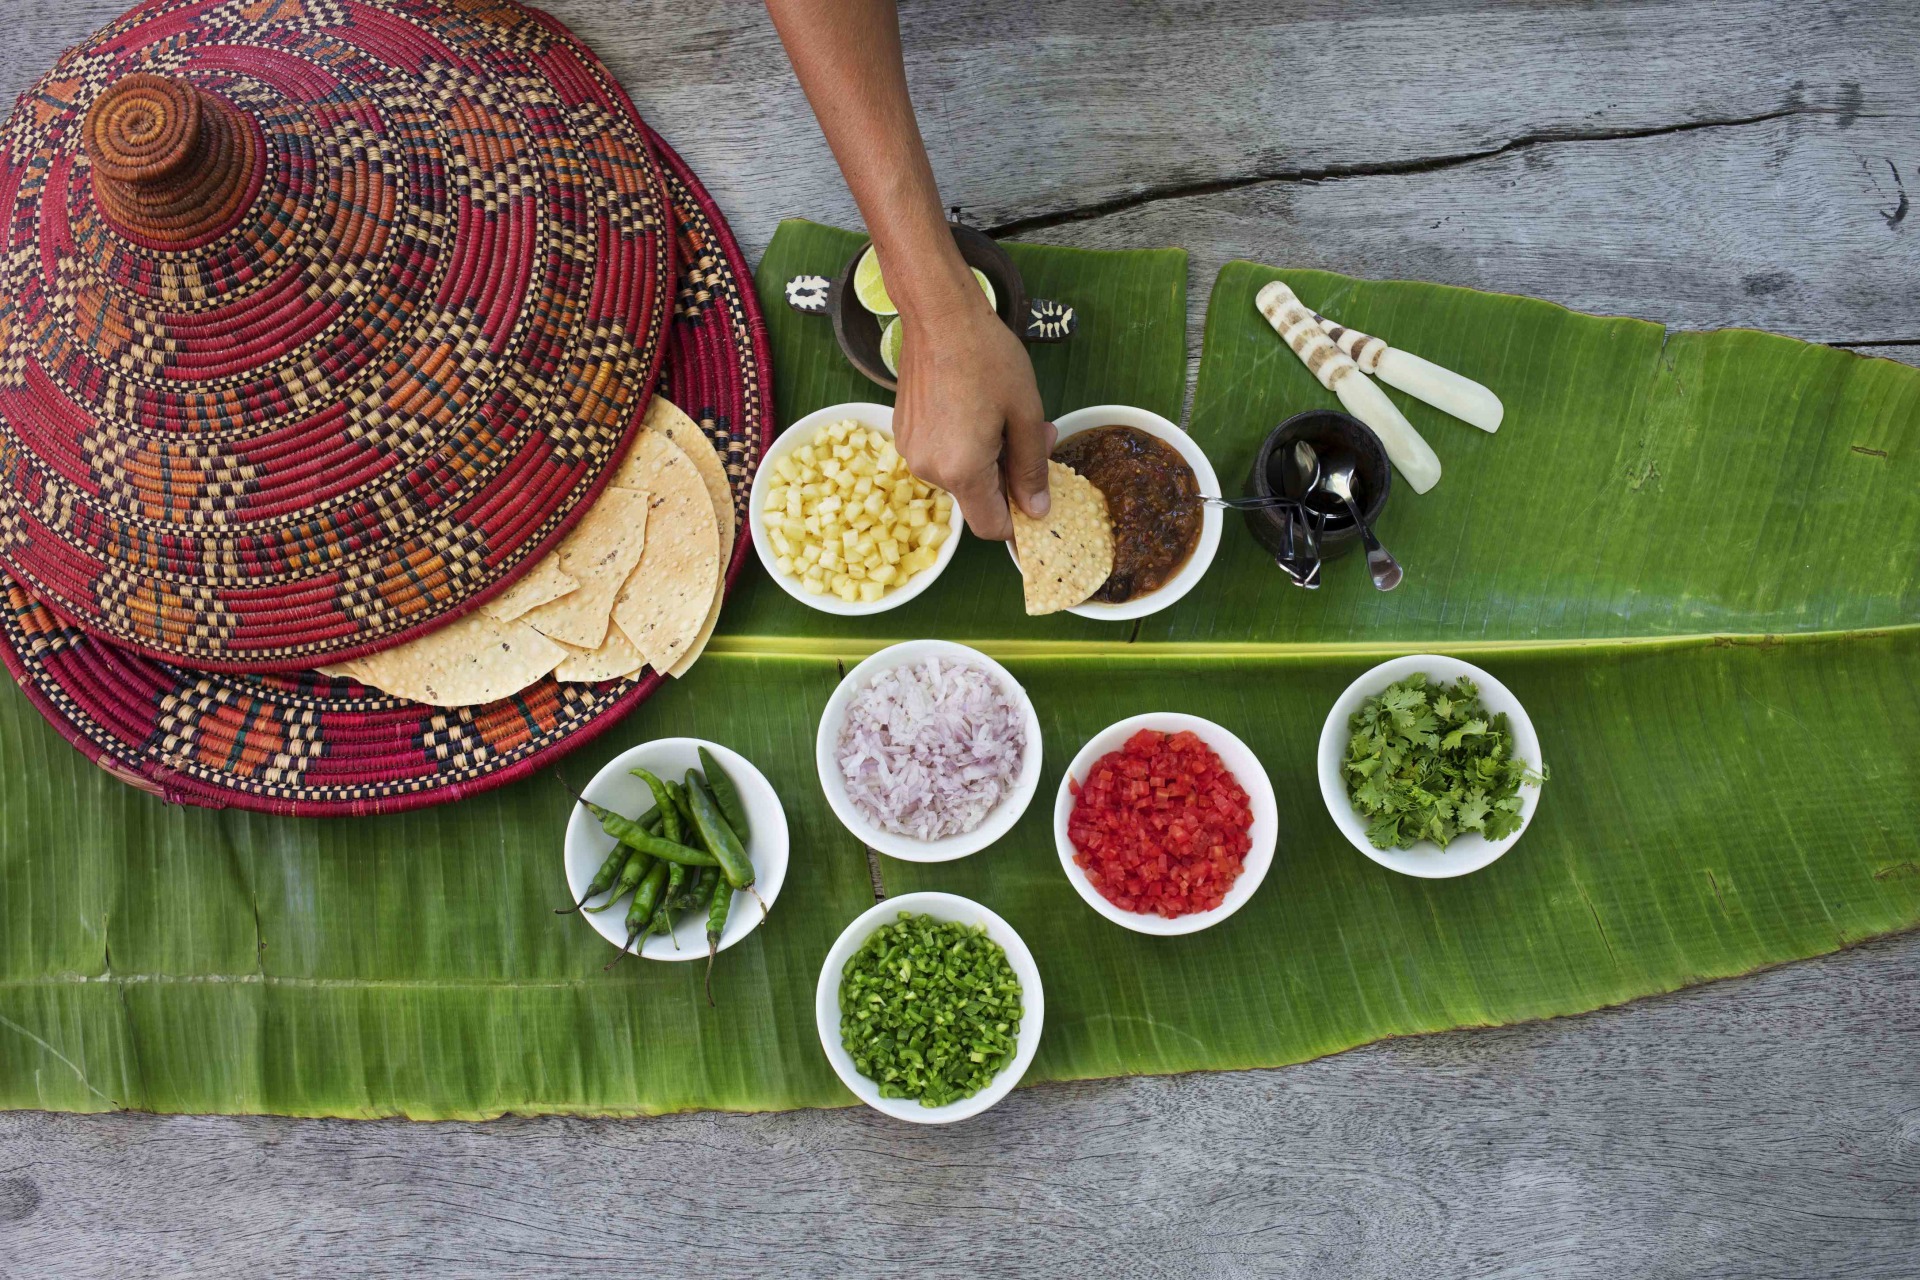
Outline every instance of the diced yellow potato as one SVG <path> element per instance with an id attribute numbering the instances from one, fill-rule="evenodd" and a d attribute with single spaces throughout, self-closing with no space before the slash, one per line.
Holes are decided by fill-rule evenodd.
<path id="1" fill-rule="evenodd" d="M 804 588 L 813 594 L 830 593 L 843 599 L 873 600 L 936 563 L 937 549 L 949 534 L 944 518 L 951 510 L 951 497 L 913 476 L 888 436 L 850 419 L 824 426 L 773 467 L 778 482 L 768 490 L 764 521 L 778 572 L 799 576 Z"/>

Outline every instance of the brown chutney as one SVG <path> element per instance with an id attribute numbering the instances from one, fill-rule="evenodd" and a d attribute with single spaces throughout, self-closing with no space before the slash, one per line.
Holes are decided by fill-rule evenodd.
<path id="1" fill-rule="evenodd" d="M 1119 604 L 1158 589 L 1180 570 L 1192 554 L 1200 534 L 1203 507 L 1193 471 L 1173 446 L 1137 428 L 1117 425 L 1087 429 L 1060 442 L 1051 456 L 1093 483 L 1105 495 L 1114 536 L 1114 569 L 1090 600 Z"/>

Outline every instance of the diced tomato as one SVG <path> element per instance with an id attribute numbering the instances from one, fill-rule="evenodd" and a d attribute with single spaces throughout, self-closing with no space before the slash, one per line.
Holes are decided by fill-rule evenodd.
<path id="1" fill-rule="evenodd" d="M 1077 863 L 1102 895 L 1121 909 L 1171 918 L 1218 907 L 1243 869 L 1252 818 L 1247 794 L 1213 750 L 1191 731 L 1169 734 L 1142 729 L 1117 750 L 1097 759 L 1084 781 L 1069 780 L 1075 801 L 1067 829 Z"/>

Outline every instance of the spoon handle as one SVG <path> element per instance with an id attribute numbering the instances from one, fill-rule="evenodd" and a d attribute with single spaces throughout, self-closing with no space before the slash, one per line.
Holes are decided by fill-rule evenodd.
<path id="1" fill-rule="evenodd" d="M 1345 504 L 1361 534 L 1366 548 L 1368 567 L 1373 584 L 1378 591 L 1391 591 L 1399 585 L 1403 577 L 1403 570 L 1396 560 L 1382 545 L 1352 499 L 1347 496 Z"/>

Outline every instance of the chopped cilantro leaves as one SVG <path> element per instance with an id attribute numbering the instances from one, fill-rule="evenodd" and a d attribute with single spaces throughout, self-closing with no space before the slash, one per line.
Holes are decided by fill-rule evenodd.
<path id="1" fill-rule="evenodd" d="M 1368 820 L 1368 838 L 1376 848 L 1408 848 L 1425 839 L 1445 848 L 1457 835 L 1471 831 L 1497 841 L 1520 828 L 1520 785 L 1540 785 L 1547 775 L 1513 756 L 1509 723 L 1505 714 L 1489 715 L 1472 680 L 1463 678 L 1445 686 L 1431 686 L 1425 673 L 1415 673 L 1371 698 L 1349 720 L 1351 737 L 1342 766 L 1343 779 L 1356 811 Z"/>

